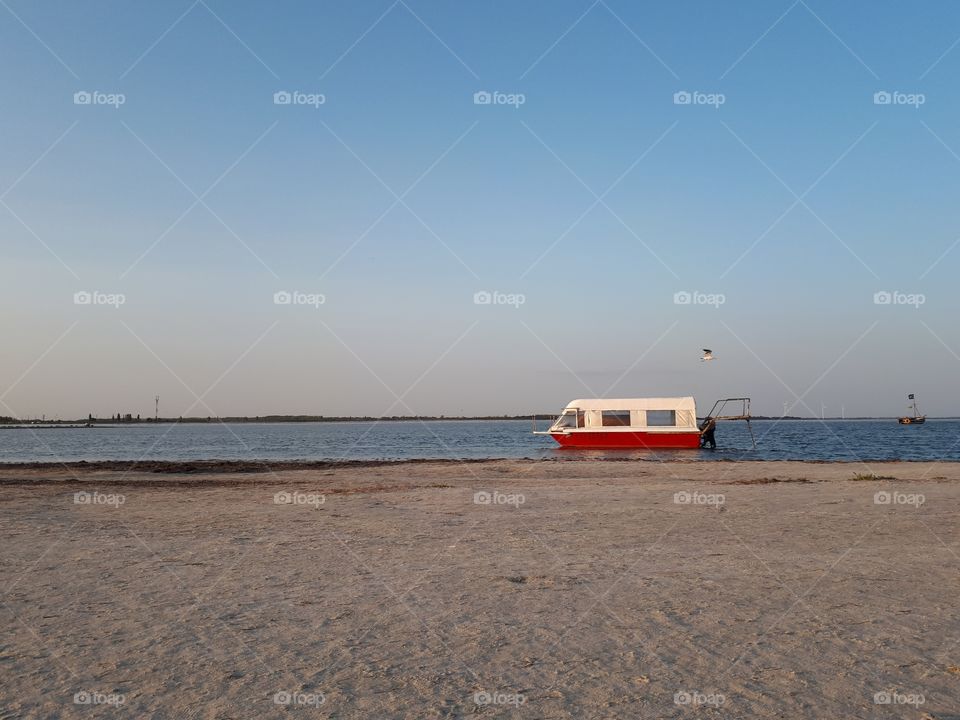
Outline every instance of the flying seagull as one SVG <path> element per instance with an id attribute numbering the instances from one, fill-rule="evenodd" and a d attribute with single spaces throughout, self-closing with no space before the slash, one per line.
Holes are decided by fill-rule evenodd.
<path id="1" fill-rule="evenodd" d="M 709 361 L 714 359 L 712 352 L 712 350 L 704 348 L 703 351 L 703 356 L 701 357 L 701 361 Z"/>

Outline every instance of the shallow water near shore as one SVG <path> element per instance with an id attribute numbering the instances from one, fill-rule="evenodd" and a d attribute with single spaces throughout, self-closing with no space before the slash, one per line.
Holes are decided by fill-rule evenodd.
<path id="1" fill-rule="evenodd" d="M 684 460 L 703 461 L 730 460 L 793 460 L 822 461 L 939 460 L 960 461 L 960 420 L 931 420 L 923 426 L 900 426 L 893 420 L 824 421 L 810 420 L 756 420 L 751 425 L 757 445 L 755 450 L 745 422 L 722 423 L 717 431 L 718 450 L 642 451 L 602 451 L 560 450 L 550 437 L 532 435 L 530 421 L 394 421 L 390 422 L 147 424 L 83 427 L 29 427 L 0 429 L 0 462 L 127 460 L 189 460 L 212 459 L 239 460 L 357 460 L 447 458 L 506 458 Z M 542 420 L 539 427 L 544 430 L 548 421 Z"/>

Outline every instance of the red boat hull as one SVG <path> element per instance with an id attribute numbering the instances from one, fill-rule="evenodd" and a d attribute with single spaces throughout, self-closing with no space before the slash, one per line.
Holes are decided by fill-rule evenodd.
<path id="1" fill-rule="evenodd" d="M 551 433 L 552 437 L 563 447 L 580 448 L 658 449 L 700 448 L 700 432 L 632 432 L 592 431 L 590 432 Z"/>

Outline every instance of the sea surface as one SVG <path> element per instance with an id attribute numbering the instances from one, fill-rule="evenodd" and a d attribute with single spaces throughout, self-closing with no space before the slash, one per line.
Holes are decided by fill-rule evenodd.
<path id="1" fill-rule="evenodd" d="M 814 420 L 758 420 L 751 422 L 756 449 L 744 421 L 721 422 L 717 431 L 718 450 L 636 451 L 594 451 L 559 449 L 549 436 L 532 436 L 530 421 L 386 421 L 382 422 L 142 424 L 84 427 L 0 427 L 0 462 L 127 460 L 187 460 L 210 459 L 241 460 L 357 460 L 435 458 L 604 458 L 660 460 L 675 458 L 707 461 L 748 459 L 759 460 L 869 461 L 874 460 L 939 460 L 960 461 L 960 419 L 933 420 L 918 426 L 899 426 L 895 420 L 824 421 Z M 542 420 L 539 428 L 545 429 L 548 421 Z"/>

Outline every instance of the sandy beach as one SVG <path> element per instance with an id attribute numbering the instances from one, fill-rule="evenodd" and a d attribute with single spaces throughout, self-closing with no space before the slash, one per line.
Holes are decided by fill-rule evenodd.
<path id="1" fill-rule="evenodd" d="M 287 717 L 394 718 L 520 717 L 535 718 L 952 718 L 960 717 L 960 527 L 960 463 L 871 463 L 490 461 L 258 467 L 176 466 L 1 467 L 0 476 L 0 560 L 3 578 L 0 711 L 2 718 L 101 717 L 222 718 Z"/>

